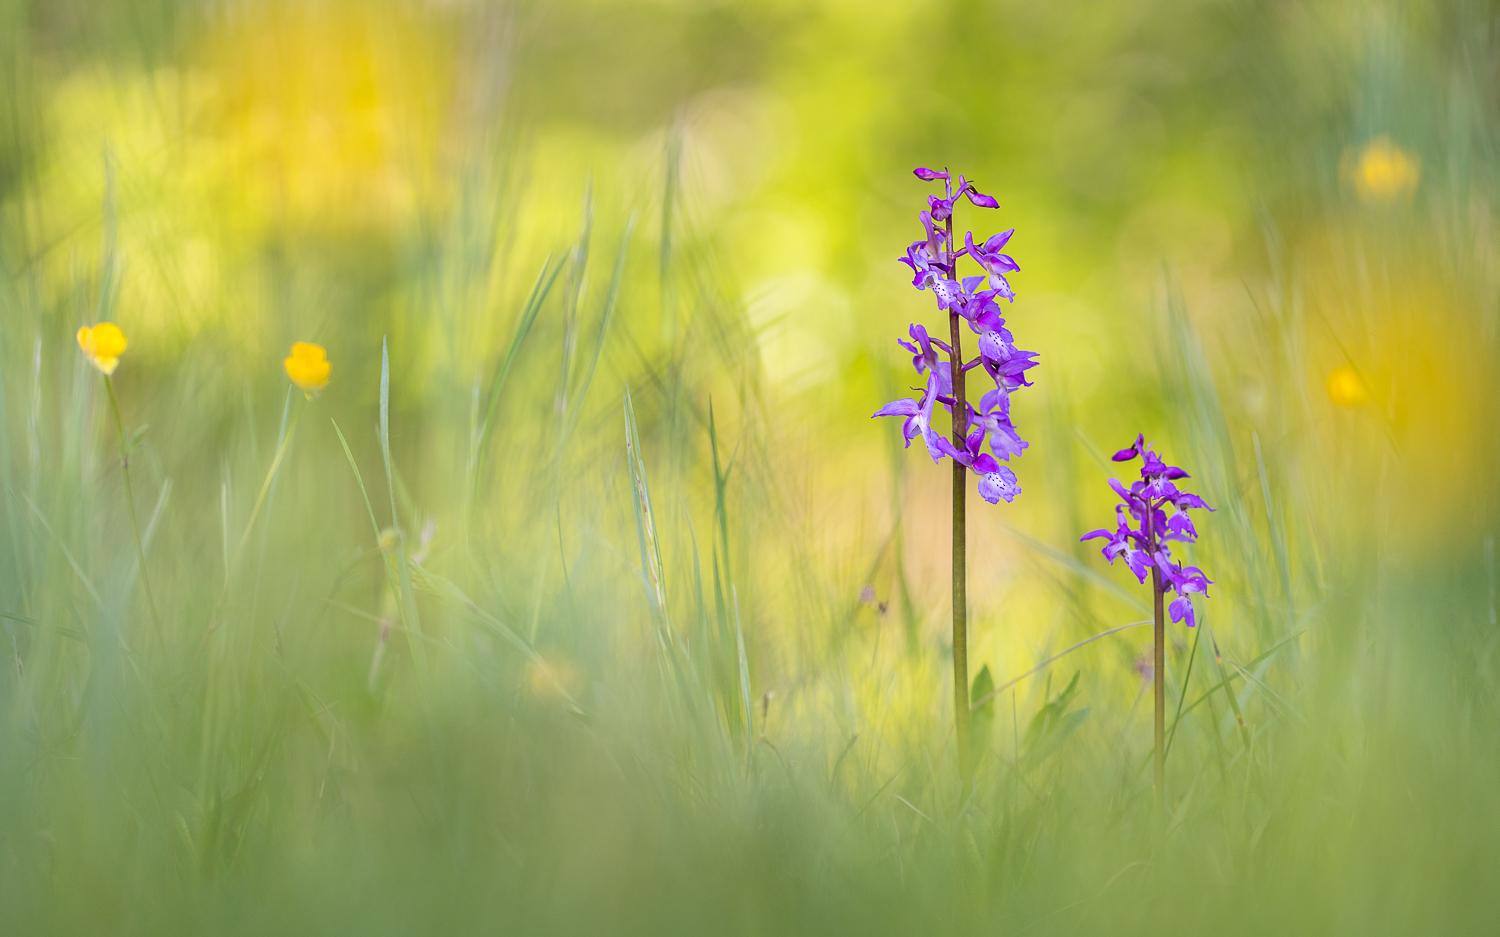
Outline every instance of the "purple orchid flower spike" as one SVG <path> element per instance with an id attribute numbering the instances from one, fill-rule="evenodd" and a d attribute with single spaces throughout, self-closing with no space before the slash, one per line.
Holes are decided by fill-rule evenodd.
<path id="1" fill-rule="evenodd" d="M 1031 384 L 1025 373 L 1036 366 L 1036 353 L 1017 350 L 995 298 L 1014 301 L 1014 293 L 1004 274 L 1020 269 L 1012 258 L 1000 252 L 1011 238 L 1013 228 L 976 245 L 970 232 L 960 247 L 954 240 L 954 213 L 964 197 L 975 207 L 998 208 L 998 200 L 980 192 L 970 179 L 923 166 L 914 170 L 916 178 L 944 184 L 942 194 L 928 196 L 927 207 L 917 214 L 925 236 L 911 244 L 899 261 L 911 270 L 913 288 L 933 293 L 940 311 L 948 314 L 949 342 L 930 337 L 924 326 L 914 323 L 900 345 L 912 355 L 913 367 L 926 381 L 919 397 L 891 401 L 873 415 L 902 417 L 902 434 L 907 446 L 919 436 L 933 460 L 953 459 L 954 686 L 960 772 L 965 781 L 970 777 L 968 715 L 970 707 L 966 651 L 966 611 L 965 504 L 968 474 L 976 475 L 979 494 L 988 503 L 1011 502 L 1021 491 L 1017 476 L 1005 462 L 1029 448 L 1011 421 L 1009 393 Z M 968 402 L 967 372 L 982 367 L 996 386 L 983 395 L 977 410 Z M 961 324 L 964 320 L 978 337 L 979 355 L 969 362 L 963 358 Z M 936 433 L 937 408 L 946 407 L 953 430 L 951 439 Z M 980 266 L 978 275 L 961 275 L 957 266 L 966 255 Z M 988 439 L 990 452 L 982 451 Z"/>
<path id="2" fill-rule="evenodd" d="M 1140 478 L 1128 486 L 1113 477 L 1108 481 L 1122 503 L 1116 505 L 1116 529 L 1098 529 L 1085 534 L 1080 540 L 1106 539 L 1103 554 L 1110 563 L 1123 556 L 1131 571 L 1143 585 L 1149 572 L 1152 578 L 1154 617 L 1155 784 L 1159 811 L 1165 809 L 1165 751 L 1164 626 L 1166 617 L 1195 629 L 1197 621 L 1191 596 L 1196 593 L 1208 598 L 1207 587 L 1212 583 L 1200 568 L 1180 564 L 1171 557 L 1171 543 L 1196 543 L 1198 532 L 1188 514 L 1189 510 L 1210 509 L 1198 496 L 1180 489 L 1176 483 L 1191 477 L 1182 468 L 1168 465 L 1141 435 L 1132 445 L 1113 454 L 1113 461 L 1122 463 L 1141 458 Z M 1164 610 L 1166 594 L 1176 594 Z"/>
<path id="3" fill-rule="evenodd" d="M 876 416 L 903 416 L 903 436 L 907 444 L 920 436 L 932 458 L 954 457 L 980 477 L 986 501 L 1010 500 L 1020 491 L 1012 471 L 998 464 L 1023 453 L 1028 446 L 1010 420 L 1009 393 L 1032 384 L 1026 373 L 1037 365 L 1036 353 L 1017 350 L 995 298 L 1014 299 L 1014 293 L 1002 274 L 1020 270 L 1014 259 L 1000 252 L 1014 235 L 1013 227 L 976 244 L 970 231 L 962 247 L 955 246 L 952 230 L 953 211 L 962 197 L 979 207 L 998 207 L 998 201 L 978 191 L 972 181 L 944 170 L 922 167 L 913 171 L 920 180 L 944 183 L 943 195 L 929 195 L 927 209 L 918 213 L 926 237 L 910 244 L 900 261 L 911 270 L 913 288 L 934 293 L 939 309 L 949 313 L 950 320 L 965 319 L 977 337 L 979 356 L 954 369 L 954 348 L 930 336 L 922 324 L 911 324 L 908 337 L 897 342 L 911 354 L 915 371 L 928 378 L 919 398 L 893 401 L 876 412 Z M 981 366 L 995 383 L 977 410 L 953 390 L 956 376 Z M 950 441 L 936 434 L 934 419 L 937 407 L 946 407 L 951 417 L 960 398 L 960 425 L 979 431 L 979 442 L 967 452 L 967 436 Z M 958 277 L 957 260 L 967 255 L 980 264 L 980 274 Z M 981 472 L 978 449 L 986 438 L 991 446 Z M 938 351 L 948 354 L 949 362 L 940 361 Z"/>

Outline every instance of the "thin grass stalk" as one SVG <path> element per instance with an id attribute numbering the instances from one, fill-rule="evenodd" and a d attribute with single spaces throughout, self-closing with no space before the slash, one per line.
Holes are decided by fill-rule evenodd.
<path id="1" fill-rule="evenodd" d="M 1188 691 L 1202 631 L 1200 627 L 1195 629 L 1194 640 L 1190 653 L 1183 684 L 1179 693 L 1179 699 L 1176 712 L 1168 738 L 1163 760 L 1169 755 L 1183 712 L 1183 705 Z"/>
<path id="2" fill-rule="evenodd" d="M 251 621 L 256 620 L 258 608 L 258 597 L 270 534 L 269 518 L 274 504 L 277 476 L 273 476 L 267 496 L 267 521 L 263 526 L 254 582 L 252 589 L 251 612 Z M 292 404 L 292 385 L 288 385 L 275 449 L 279 451 L 286 437 Z M 250 422 L 251 429 L 250 436 L 253 444 L 255 436 L 253 418 Z M 252 461 L 258 461 L 258 456 L 252 451 Z"/>
<path id="3" fill-rule="evenodd" d="M 146 565 L 143 543 L 133 499 L 133 492 L 130 480 L 128 442 L 123 425 L 123 421 L 111 377 L 106 375 L 104 380 L 120 442 L 120 452 L 127 508 L 137 552 L 140 576 L 151 616 L 153 627 L 158 637 L 161 637 L 161 624 Z"/>

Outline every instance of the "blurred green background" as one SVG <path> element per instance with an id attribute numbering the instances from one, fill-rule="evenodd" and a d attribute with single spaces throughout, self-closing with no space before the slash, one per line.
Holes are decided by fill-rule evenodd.
<path id="1" fill-rule="evenodd" d="M 1477 2 L 684 2 L 2 1 L 0 5 L 0 613 L 0 896 L 8 933 L 1193 933 L 1446 933 L 1484 930 L 1500 878 L 1500 635 L 1495 609 L 1500 9 Z M 1012 330 L 1042 361 L 1012 413 L 1030 448 L 1014 465 L 1024 492 L 1012 506 L 969 505 L 971 672 L 1003 685 L 1094 634 L 1149 617 L 1148 593 L 1076 538 L 1112 517 L 1108 454 L 1144 431 L 1213 507 L 1190 558 L 1216 580 L 1197 629 L 1168 632 L 1169 822 L 1152 831 L 1146 629 L 1127 629 L 1064 655 L 975 712 L 981 761 L 973 796 L 961 797 L 952 745 L 947 473 L 869 414 L 914 381 L 895 338 L 939 316 L 895 259 L 920 234 L 918 165 L 951 166 L 1000 199 L 1000 211 L 959 213 L 979 238 L 1015 226 Z M 131 342 L 113 379 L 124 431 L 73 333 L 101 319 L 119 323 Z M 294 340 L 327 347 L 332 381 L 315 400 L 290 387 L 280 362 Z"/>

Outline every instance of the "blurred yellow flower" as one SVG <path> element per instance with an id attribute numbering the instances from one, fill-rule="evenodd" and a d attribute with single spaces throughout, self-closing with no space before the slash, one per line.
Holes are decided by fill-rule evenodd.
<path id="1" fill-rule="evenodd" d="M 77 339 L 80 346 L 93 365 L 105 375 L 112 375 L 118 364 L 119 357 L 127 347 L 127 339 L 119 327 L 109 322 L 102 322 L 92 327 L 84 326 L 78 330 Z"/>
<path id="2" fill-rule="evenodd" d="M 1346 407 L 1357 407 L 1369 403 L 1370 395 L 1368 387 L 1356 368 L 1346 364 L 1329 373 L 1326 384 L 1328 396 L 1333 403 Z"/>
<path id="3" fill-rule="evenodd" d="M 329 382 L 330 366 L 324 347 L 313 343 L 295 342 L 292 347 L 290 356 L 284 360 L 285 370 L 291 380 L 306 392 L 309 397 L 321 391 Z"/>
<path id="4" fill-rule="evenodd" d="M 1416 188 L 1420 174 L 1420 164 L 1416 159 L 1392 143 L 1387 136 L 1382 135 L 1370 141 L 1356 159 L 1345 158 L 1345 174 L 1350 177 L 1361 199 L 1366 202 L 1391 200 L 1411 193 Z"/>

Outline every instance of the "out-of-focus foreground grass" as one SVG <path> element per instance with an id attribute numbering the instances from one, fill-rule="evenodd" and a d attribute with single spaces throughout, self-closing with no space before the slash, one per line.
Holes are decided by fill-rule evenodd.
<path id="1" fill-rule="evenodd" d="M 1498 51 L 1494 13 L 1476 4 L 1026 3 L 25 3 L 9 0 L 0 23 L 0 648 L 0 911 L 6 933 L 885 932 L 1469 933 L 1494 918 L 1500 876 L 1495 568 Z M 1193 559 L 1216 580 L 1196 632 L 1172 631 L 1168 827 L 1152 835 L 1144 628 L 1100 639 L 1016 683 L 976 715 L 982 755 L 976 791 L 961 801 L 950 743 L 946 478 L 867 415 L 911 381 L 893 338 L 933 315 L 893 260 L 916 235 L 923 164 L 965 171 L 1001 200 L 993 228 L 1017 226 L 1017 344 L 1042 353 L 1037 387 L 1016 395 L 1023 494 L 1012 507 L 971 504 L 971 665 L 1001 685 L 1093 634 L 1147 617 L 1145 592 L 1075 539 L 1111 517 L 1106 453 L 1145 431 L 1215 507 Z M 108 396 L 72 333 L 107 318 L 131 339 L 116 376 L 134 491 L 127 491 Z M 289 390 L 279 362 L 295 339 L 327 346 L 333 381 L 315 401 Z M 156 614 L 147 599 L 125 499 L 134 496 Z"/>

